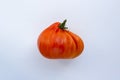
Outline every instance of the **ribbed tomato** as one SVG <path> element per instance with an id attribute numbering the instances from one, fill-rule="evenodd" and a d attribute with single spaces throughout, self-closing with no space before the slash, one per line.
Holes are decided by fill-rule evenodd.
<path id="1" fill-rule="evenodd" d="M 65 29 L 67 28 L 65 26 L 66 20 L 64 20 L 63 23 L 57 22 L 54 23 L 47 28 L 39 35 L 37 45 L 38 43 L 38 48 L 42 55 L 47 58 L 52 59 L 69 59 L 74 58 L 81 54 L 84 48 L 84 46 L 83 42 L 79 36 Z"/>

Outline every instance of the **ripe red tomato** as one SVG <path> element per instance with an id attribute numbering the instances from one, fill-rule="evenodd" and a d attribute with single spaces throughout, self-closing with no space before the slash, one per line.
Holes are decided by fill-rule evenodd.
<path id="1" fill-rule="evenodd" d="M 84 46 L 83 42 L 79 36 L 67 30 L 66 29 L 65 25 L 66 21 L 65 19 L 63 23 L 57 22 L 54 23 L 47 28 L 42 32 L 38 38 L 38 43 L 37 41 L 39 51 L 40 51 L 43 56 L 50 59 L 69 59 L 74 58 L 81 54 L 84 48 Z"/>

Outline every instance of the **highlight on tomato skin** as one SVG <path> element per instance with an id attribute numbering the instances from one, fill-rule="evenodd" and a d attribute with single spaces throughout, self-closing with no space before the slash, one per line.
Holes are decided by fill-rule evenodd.
<path id="1" fill-rule="evenodd" d="M 63 23 L 57 22 L 54 23 L 44 30 L 43 31 L 39 36 L 38 39 L 37 43 L 38 47 L 39 50 L 42 55 L 47 58 L 52 59 L 70 59 L 78 57 L 82 52 L 84 48 L 84 44 L 82 40 L 79 36 L 75 34 L 70 31 L 66 30 L 68 28 L 66 27 L 65 26 L 67 20 L 64 20 Z"/>

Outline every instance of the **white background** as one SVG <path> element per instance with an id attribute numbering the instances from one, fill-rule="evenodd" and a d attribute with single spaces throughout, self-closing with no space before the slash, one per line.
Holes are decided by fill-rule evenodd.
<path id="1" fill-rule="evenodd" d="M 120 80 L 120 0 L 0 0 L 0 80 Z M 85 46 L 85 48 L 81 56 L 77 57 L 76 59 L 68 60 L 50 60 L 43 57 L 39 52 L 37 48 L 37 39 L 40 32 L 53 23 L 57 21 L 61 22 L 65 19 L 69 20 L 68 21 L 66 26 L 69 27 L 69 30 L 79 35 L 83 39 Z"/>

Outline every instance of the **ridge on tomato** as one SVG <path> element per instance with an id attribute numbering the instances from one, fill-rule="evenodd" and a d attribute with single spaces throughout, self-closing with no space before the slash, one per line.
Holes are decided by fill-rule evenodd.
<path id="1" fill-rule="evenodd" d="M 64 20 L 63 23 L 57 22 L 54 23 L 44 30 L 39 36 L 37 42 L 38 48 L 41 54 L 45 57 L 51 59 L 71 59 L 76 57 L 80 55 L 82 52 L 84 48 L 84 44 L 82 40 L 79 36 L 75 34 L 70 31 L 66 30 L 68 28 L 66 27 L 65 26 L 67 20 Z"/>

